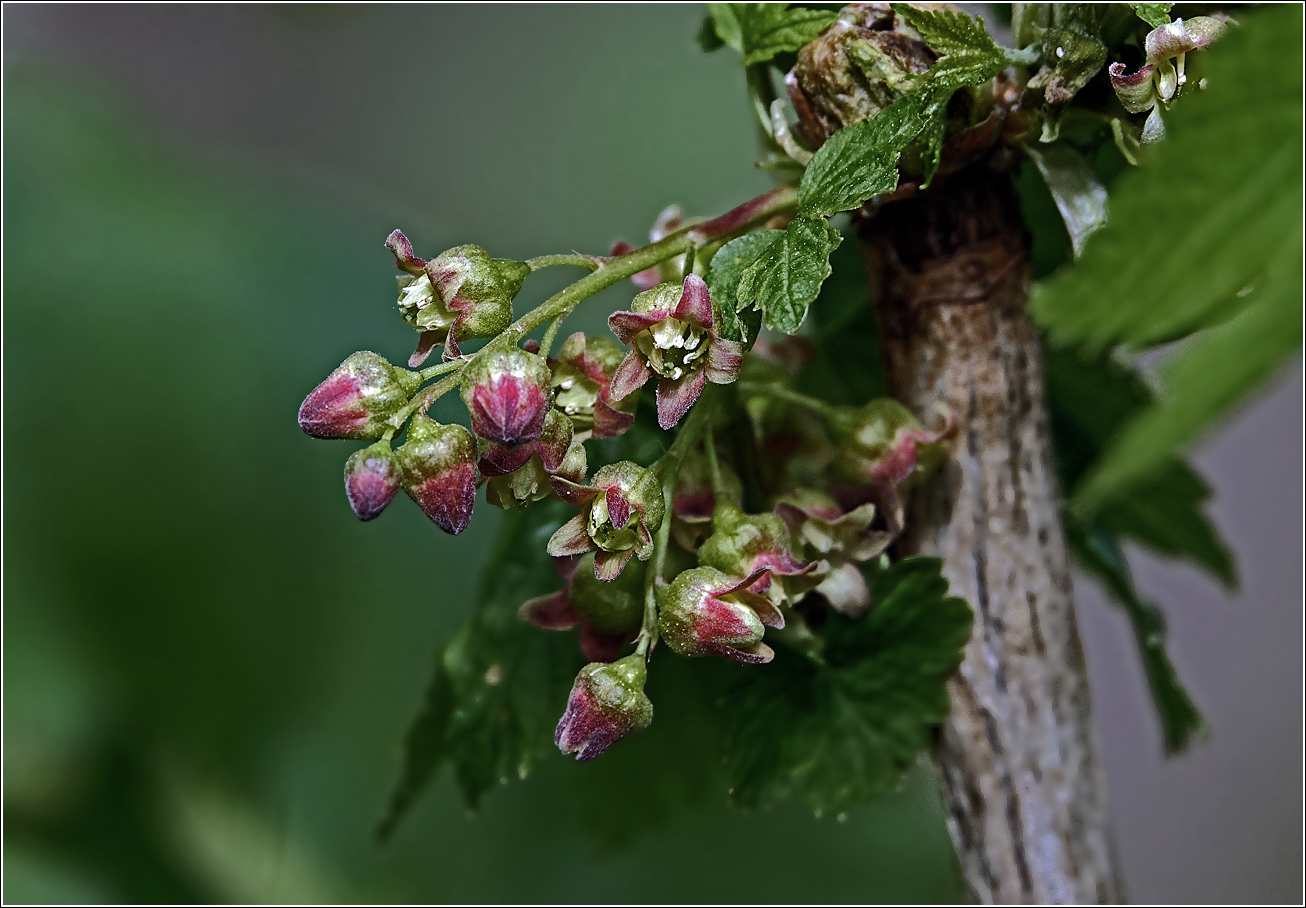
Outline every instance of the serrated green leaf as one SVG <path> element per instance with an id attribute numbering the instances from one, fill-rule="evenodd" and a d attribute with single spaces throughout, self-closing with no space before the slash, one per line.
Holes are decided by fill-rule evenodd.
<path id="1" fill-rule="evenodd" d="M 939 559 L 913 557 L 900 562 L 872 577 L 872 608 L 866 617 L 854 621 L 835 615 L 821 631 L 827 642 L 823 665 L 783 650 L 772 663 L 752 669 L 726 696 L 729 716 L 727 766 L 735 802 L 756 807 L 796 794 L 818 811 L 837 811 L 867 801 L 896 786 L 918 751 L 928 746 L 933 726 L 946 717 L 949 706 L 944 680 L 959 664 L 974 620 L 968 604 L 948 594 Z"/>
<path id="2" fill-rule="evenodd" d="M 1181 683 L 1165 649 L 1165 624 L 1161 611 L 1138 596 L 1127 564 L 1114 536 L 1100 527 L 1084 527 L 1073 515 L 1067 514 L 1065 522 L 1068 543 L 1072 553 L 1084 568 L 1099 578 L 1114 601 L 1124 609 L 1132 625 L 1149 689 L 1161 725 L 1165 751 L 1172 755 L 1183 751 L 1194 737 L 1205 736 L 1206 730 L 1202 716 Z"/>
<path id="3" fill-rule="evenodd" d="M 764 62 L 779 53 L 796 51 L 822 33 L 838 16 L 833 12 L 800 8 L 790 9 L 786 3 L 736 3 L 732 4 L 708 4 L 719 38 L 743 55 L 742 64 L 747 65 Z"/>
<path id="4" fill-rule="evenodd" d="M 1089 163 L 1077 150 L 1063 143 L 1042 146 L 1028 145 L 1025 150 L 1044 179 L 1061 215 L 1071 242 L 1075 257 L 1081 257 L 1087 238 L 1108 222 L 1108 192 Z"/>
<path id="5" fill-rule="evenodd" d="M 1131 418 L 1151 405 L 1153 395 L 1136 375 L 1106 359 L 1086 359 L 1066 350 L 1053 348 L 1044 351 L 1051 427 L 1062 485 L 1071 492 L 1101 457 L 1103 451 Z M 1105 503 L 1096 522 L 1117 536 L 1128 537 L 1167 557 L 1184 558 L 1213 574 L 1229 588 L 1237 585 L 1234 558 L 1201 508 L 1211 495 L 1208 485 L 1188 464 L 1173 456 L 1158 466 L 1144 483 L 1131 486 Z"/>
<path id="6" fill-rule="evenodd" d="M 705 278 L 711 298 L 721 315 L 725 337 L 731 340 L 750 342 L 755 339 L 760 322 L 755 316 L 749 326 L 739 312 L 737 291 L 742 273 L 756 261 L 763 252 L 784 234 L 779 230 L 762 230 L 739 237 L 727 243 L 713 256 L 709 270 Z"/>
<path id="7" fill-rule="evenodd" d="M 1170 11 L 1174 5 L 1173 3 L 1142 3 L 1130 2 L 1130 6 L 1141 19 L 1154 29 L 1171 22 Z"/>
<path id="8" fill-rule="evenodd" d="M 897 162 L 900 150 L 912 142 L 928 124 L 930 115 L 922 109 L 927 99 L 921 94 L 908 94 L 898 99 L 873 118 L 835 132 L 818 150 L 806 168 L 799 189 L 799 207 L 804 214 L 826 216 L 859 207 L 867 198 L 896 189 L 898 181 Z"/>
<path id="9" fill-rule="evenodd" d="M 809 306 L 816 297 L 824 280 L 831 272 L 829 257 L 843 238 L 824 218 L 799 215 L 761 251 L 756 260 L 741 273 L 737 289 L 737 306 L 740 311 L 749 306 L 760 310 L 767 327 L 792 334 L 797 331 L 804 319 Z"/>
<path id="10" fill-rule="evenodd" d="M 377 835 L 382 839 L 389 837 L 440 768 L 448 763 L 469 807 L 475 807 L 484 793 L 503 779 L 524 776 L 544 757 L 555 752 L 552 733 L 564 709 L 572 680 L 583 661 L 572 635 L 546 633 L 518 619 L 517 608 L 527 599 L 561 587 L 544 544 L 565 515 L 561 507 L 544 504 L 525 512 L 506 515 L 497 546 L 488 559 L 476 611 L 454 638 L 437 653 L 435 671 L 422 708 L 406 736 L 403 771 Z"/>
<path id="11" fill-rule="evenodd" d="M 801 213 L 825 216 L 856 208 L 875 195 L 894 191 L 898 184 L 897 162 L 901 150 L 924 134 L 925 185 L 929 184 L 937 170 L 945 136 L 945 112 L 954 90 L 987 80 L 1011 63 L 1009 52 L 993 42 L 980 22 L 961 12 L 921 10 L 896 4 L 894 8 L 916 27 L 941 56 L 930 69 L 913 80 L 914 90 L 898 98 L 873 118 L 839 130 L 824 143 L 806 167 L 798 193 Z"/>
<path id="12" fill-rule="evenodd" d="M 1161 374 L 1167 393 L 1126 427 L 1074 497 L 1075 506 L 1091 512 L 1146 477 L 1180 448 L 1216 424 L 1301 347 L 1301 81 L 1300 8 L 1276 7 L 1248 16 L 1242 28 L 1231 30 L 1204 58 L 1209 89 L 1181 98 L 1167 119 L 1168 135 L 1139 166 L 1121 176 L 1112 195 L 1112 222 L 1096 234 L 1080 261 L 1037 288 L 1030 305 L 1037 320 L 1058 343 L 1098 350 L 1122 343 L 1141 348 L 1219 324 L 1178 355 Z"/>
<path id="13" fill-rule="evenodd" d="M 892 9 L 918 31 L 940 58 L 926 73 L 919 77 L 921 88 L 928 86 L 935 91 L 951 91 L 965 86 L 978 84 L 995 75 L 1012 62 L 1009 51 L 996 43 L 984 27 L 982 18 L 976 19 L 961 11 L 920 9 L 906 4 L 894 3 Z"/>

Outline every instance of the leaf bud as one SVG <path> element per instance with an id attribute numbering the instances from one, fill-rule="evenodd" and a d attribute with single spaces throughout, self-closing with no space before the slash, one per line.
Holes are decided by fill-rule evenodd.
<path id="1" fill-rule="evenodd" d="M 698 567 L 684 571 L 659 593 L 659 627 L 661 638 L 677 653 L 690 656 L 717 655 L 740 663 L 766 663 L 774 657 L 774 651 L 762 641 L 765 625 L 783 629 L 784 621 L 779 612 L 766 598 L 750 591 L 748 587 L 759 579 L 762 571 L 739 580 L 711 567 Z"/>
<path id="2" fill-rule="evenodd" d="M 419 374 L 392 366 L 385 358 L 369 351 L 361 351 L 351 355 L 304 399 L 298 414 L 299 425 L 305 433 L 315 438 L 369 440 L 379 438 L 388 427 L 386 421 L 404 407 L 421 382 Z"/>
<path id="3" fill-rule="evenodd" d="M 348 502 L 359 520 L 366 521 L 374 519 L 388 506 L 402 484 L 403 472 L 387 441 L 379 441 L 372 446 L 358 450 L 347 461 L 344 473 L 344 480 Z"/>
<path id="4" fill-rule="evenodd" d="M 470 431 L 460 425 L 442 425 L 419 413 L 410 422 L 405 443 L 394 452 L 404 474 L 403 486 L 406 492 L 441 529 L 453 535 L 461 533 L 467 526 L 473 510 L 476 484 L 476 442 Z"/>
<path id="5" fill-rule="evenodd" d="M 635 654 L 611 663 L 594 662 L 585 666 L 576 678 L 566 709 L 555 732 L 555 743 L 564 754 L 574 754 L 579 761 L 592 759 L 629 733 L 645 730 L 652 721 L 653 707 L 644 691 L 647 674 L 644 656 Z"/>
<path id="6" fill-rule="evenodd" d="M 462 399 L 469 412 L 473 431 L 482 439 L 504 445 L 515 446 L 534 440 L 541 435 L 550 406 L 551 392 L 551 373 L 543 357 L 514 348 L 479 355 L 465 368 L 461 385 Z"/>

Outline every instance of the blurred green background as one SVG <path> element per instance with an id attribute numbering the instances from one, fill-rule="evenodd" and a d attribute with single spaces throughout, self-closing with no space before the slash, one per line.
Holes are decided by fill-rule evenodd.
<path id="1" fill-rule="evenodd" d="M 481 503 L 467 534 L 449 539 L 404 499 L 373 524 L 358 524 L 347 508 L 339 474 L 352 446 L 308 440 L 293 420 L 301 398 L 351 351 L 368 348 L 402 361 L 415 336 L 394 314 L 394 263 L 381 240 L 400 226 L 424 254 L 469 241 L 511 259 L 561 251 L 604 252 L 616 236 L 638 242 L 666 203 L 715 214 L 765 189 L 740 70 L 729 54 L 702 55 L 693 39 L 702 8 L 675 7 L 4 7 L 4 897 L 6 901 L 949 901 L 960 893 L 939 809 L 922 780 L 844 820 L 813 817 L 797 804 L 754 815 L 728 809 L 717 777 L 679 772 L 650 787 L 640 780 L 696 746 L 692 723 L 661 722 L 596 765 L 553 759 L 523 784 L 506 785 L 469 816 L 447 778 L 438 781 L 388 847 L 370 835 L 398 772 L 401 737 L 420 700 L 433 647 L 463 621 L 499 513 Z M 1139 579 L 1175 587 L 1207 621 L 1195 632 L 1172 615 L 1174 650 L 1217 732 L 1205 751 L 1163 766 L 1123 623 L 1089 591 L 1080 597 L 1093 677 L 1127 880 L 1136 899 L 1298 898 L 1301 860 L 1300 369 L 1200 459 L 1220 492 L 1215 514 L 1239 551 L 1250 603 L 1233 624 L 1240 675 L 1229 681 L 1200 654 L 1228 639 L 1213 618 L 1236 609 L 1184 568 L 1144 567 Z M 595 327 L 632 292 L 615 287 L 583 311 L 576 328 Z M 534 305 L 569 278 L 547 272 L 529 279 L 518 306 Z M 1272 443 L 1251 468 L 1241 432 Z M 1240 452 L 1224 475 L 1219 444 Z"/>

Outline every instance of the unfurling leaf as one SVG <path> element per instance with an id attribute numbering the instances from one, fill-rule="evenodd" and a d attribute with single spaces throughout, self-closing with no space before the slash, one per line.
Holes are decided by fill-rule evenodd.
<path id="1" fill-rule="evenodd" d="M 920 749 L 928 745 L 932 728 L 946 717 L 949 705 L 944 680 L 959 664 L 972 627 L 972 611 L 964 601 L 948 595 L 939 559 L 915 557 L 905 559 L 873 576 L 871 612 L 857 621 L 833 614 L 822 629 L 824 661 L 818 663 L 783 649 L 772 664 L 757 668 L 724 696 L 729 706 L 727 768 L 735 801 L 745 807 L 765 804 L 796 794 L 818 811 L 836 811 L 868 800 L 896 786 Z"/>
<path id="2" fill-rule="evenodd" d="M 795 51 L 821 34 L 837 17 L 834 12 L 801 8 L 791 9 L 785 3 L 712 3 L 709 8 L 716 35 L 726 44 L 743 55 L 742 65 L 766 62 L 778 53 Z M 700 35 L 700 44 L 708 48 Z"/>
<path id="3" fill-rule="evenodd" d="M 743 271 L 737 287 L 737 304 L 740 310 L 750 306 L 760 310 L 768 327 L 791 334 L 798 330 L 812 301 L 816 298 L 822 283 L 831 272 L 829 256 L 842 240 L 841 236 L 824 218 L 799 215 L 762 250 L 756 260 Z"/>
<path id="4" fill-rule="evenodd" d="M 1063 143 L 1048 146 L 1026 146 L 1025 151 L 1033 161 L 1044 179 L 1061 215 L 1071 241 L 1075 257 L 1082 255 L 1085 242 L 1090 235 L 1107 223 L 1107 191 L 1086 159 L 1073 148 Z"/>

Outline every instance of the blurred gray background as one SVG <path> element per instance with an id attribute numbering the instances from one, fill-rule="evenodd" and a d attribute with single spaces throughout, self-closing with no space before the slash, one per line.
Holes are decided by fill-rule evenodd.
<path id="1" fill-rule="evenodd" d="M 423 7 L 5 5 L 4 23 L 5 897 L 7 901 L 329 900 L 533 901 L 932 901 L 956 897 L 946 834 L 918 783 L 839 824 L 792 805 L 753 816 L 729 810 L 709 778 L 634 799 L 620 759 L 601 770 L 554 760 L 529 780 L 492 793 L 480 814 L 467 815 L 448 780 L 438 782 L 390 847 L 375 847 L 370 831 L 397 771 L 400 738 L 420 699 L 433 646 L 461 622 L 497 515 L 483 506 L 466 536 L 448 539 L 404 502 L 371 526 L 352 520 L 339 486 L 346 450 L 300 436 L 292 416 L 302 396 L 349 352 L 365 347 L 402 360 L 414 335 L 393 316 L 393 263 L 381 240 L 399 226 L 425 251 L 471 241 L 512 259 L 559 251 L 603 252 L 616 236 L 638 242 L 661 207 L 678 201 L 691 213 L 715 214 L 765 189 L 741 73 L 729 52 L 703 56 L 693 39 L 704 10 L 697 6 L 457 6 Z M 1132 901 L 1299 902 L 1302 897 L 1302 378 L 1300 362 L 1193 455 L 1216 491 L 1211 513 L 1236 552 L 1243 589 L 1231 597 L 1198 571 L 1132 552 L 1139 587 L 1164 606 L 1174 661 L 1212 727 L 1210 740 L 1166 761 L 1125 617 L 1082 577 L 1077 594 L 1126 887 Z M 623 836 L 613 810 L 653 813 L 648 830 Z M 528 281 L 522 302 L 541 299 L 567 278 L 546 274 Z M 590 313 L 619 308 L 630 289 L 614 288 Z M 650 732 L 648 748 L 691 746 Z"/>

